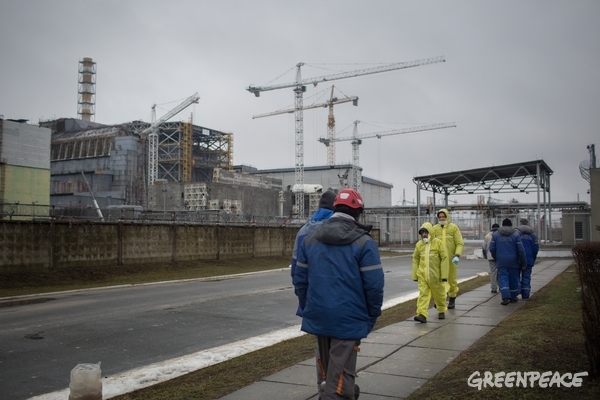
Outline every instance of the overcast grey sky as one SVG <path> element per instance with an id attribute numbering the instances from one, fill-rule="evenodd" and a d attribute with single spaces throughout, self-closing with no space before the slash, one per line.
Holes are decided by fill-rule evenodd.
<path id="1" fill-rule="evenodd" d="M 201 101 L 172 119 L 187 120 L 193 112 L 194 124 L 234 133 L 234 164 L 249 164 L 260 169 L 294 167 L 294 114 L 252 119 L 253 115 L 293 106 L 294 96 L 290 88 L 265 92 L 258 98 L 244 89 L 249 86 L 294 81 L 296 64 L 304 61 L 303 78 L 444 55 L 447 62 L 332 82 L 341 93 L 360 97 L 358 108 L 345 103 L 335 107 L 337 137 L 352 135 L 353 122 L 360 119 L 359 134 L 432 123 L 456 121 L 457 128 L 364 140 L 359 152 L 363 175 L 393 184 L 392 204 L 401 201 L 404 188 L 407 200 L 416 199 L 413 177 L 417 176 L 543 159 L 552 169 L 552 201 L 589 201 L 588 184 L 580 175 L 578 164 L 588 158 L 587 144 L 600 145 L 600 23 L 600 0 L 475 0 L 385 1 L 181 0 L 159 1 L 3 0 L 0 4 L 0 112 L 5 118 L 46 119 L 77 116 L 78 61 L 89 56 L 97 63 L 96 123 L 115 124 L 139 119 L 149 121 L 151 106 L 159 103 L 158 117 L 197 91 Z M 304 111 L 305 166 L 326 165 L 326 148 L 316 139 L 326 136 L 327 109 Z M 331 84 L 321 84 L 305 92 L 304 104 L 327 99 Z M 351 143 L 337 143 L 336 163 L 351 162 Z M 536 202 L 536 196 L 505 195 L 494 195 L 495 198 Z M 460 196 L 459 202 L 473 202 L 474 198 Z"/>

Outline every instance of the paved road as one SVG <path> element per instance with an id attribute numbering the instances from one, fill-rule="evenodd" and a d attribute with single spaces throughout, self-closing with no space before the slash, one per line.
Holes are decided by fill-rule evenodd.
<path id="1" fill-rule="evenodd" d="M 110 376 L 142 366 L 208 349 L 296 325 L 301 321 L 293 314 L 297 305 L 290 280 L 288 269 L 215 281 L 194 281 L 56 294 L 42 297 L 39 303 L 0 308 L 0 398 L 17 400 L 58 390 L 68 387 L 70 370 L 78 363 L 95 363 L 101 360 L 103 376 Z M 388 300 L 417 289 L 410 277 L 410 257 L 395 257 L 383 260 L 386 276 L 385 299 Z M 460 263 L 459 278 L 468 277 L 487 270 L 487 260 L 465 260 Z"/>

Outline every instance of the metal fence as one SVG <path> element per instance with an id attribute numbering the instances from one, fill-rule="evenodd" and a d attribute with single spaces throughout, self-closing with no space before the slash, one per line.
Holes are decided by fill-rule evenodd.
<path id="1" fill-rule="evenodd" d="M 66 207 L 32 204 L 0 203 L 0 220 L 42 220 L 112 222 L 123 221 L 138 223 L 192 223 L 240 226 L 302 226 L 307 220 L 287 217 L 267 216 L 256 216 L 248 214 L 239 214 L 226 210 L 162 211 L 148 211 L 139 206 L 111 206 L 98 210 L 90 206 L 80 207 Z M 512 220 L 513 226 L 517 226 L 521 218 L 527 219 L 542 243 L 562 243 L 568 245 L 591 241 L 592 233 L 591 216 L 589 212 L 554 212 L 547 214 L 532 212 L 522 212 L 510 214 L 495 214 L 491 217 L 480 211 L 453 211 L 451 215 L 452 221 L 459 226 L 465 240 L 482 240 L 494 222 L 500 224 L 506 217 Z M 380 230 L 381 244 L 414 244 L 418 239 L 418 229 L 422 223 L 427 221 L 433 224 L 437 223 L 436 215 L 428 214 L 418 217 L 407 214 L 379 213 L 367 210 L 360 221 Z"/>
<path id="2" fill-rule="evenodd" d="M 491 229 L 491 225 L 495 223 L 501 225 L 504 219 L 509 218 L 515 228 L 522 218 L 528 220 L 528 225 L 532 227 L 541 243 L 549 243 L 569 245 L 574 245 L 578 243 L 591 241 L 591 214 L 586 212 L 576 213 L 569 213 L 553 212 L 551 218 L 546 219 L 542 213 L 539 217 L 536 213 L 522 213 L 502 215 L 498 214 L 491 218 L 477 211 L 451 213 L 452 222 L 458 225 L 465 240 L 483 240 L 485 236 Z M 380 230 L 382 244 L 413 244 L 419 240 L 418 229 L 424 222 L 437 223 L 435 215 L 423 215 L 420 219 L 412 215 L 394 215 L 370 213 L 365 214 L 365 223 L 372 225 Z"/>
<path id="3" fill-rule="evenodd" d="M 137 223 L 188 223 L 215 224 L 237 226 L 300 226 L 306 221 L 284 217 L 255 216 L 248 214 L 238 214 L 225 210 L 164 211 L 153 211 L 145 210 L 140 206 L 111 206 L 97 210 L 91 206 L 83 207 L 64 207 L 32 204 L 6 203 L 0 203 L 0 220 L 39 220 L 109 222 L 123 221 Z"/>

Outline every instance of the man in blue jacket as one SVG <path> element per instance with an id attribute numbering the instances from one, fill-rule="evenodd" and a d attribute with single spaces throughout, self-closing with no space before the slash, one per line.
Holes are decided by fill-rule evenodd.
<path id="1" fill-rule="evenodd" d="M 315 335 L 322 353 L 317 366 L 321 371 L 324 384 L 319 384 L 319 400 L 353 399 L 358 397 L 355 384 L 357 354 L 361 339 L 367 337 L 381 313 L 383 298 L 384 275 L 376 242 L 370 236 L 367 228 L 356 221 L 365 208 L 360 194 L 353 189 L 343 189 L 337 195 L 334 204 L 334 214 L 306 237 L 298 249 L 296 271 L 292 279 L 302 312 L 302 331 Z M 329 348 L 328 352 L 323 355 L 323 350 Z"/>
<path id="2" fill-rule="evenodd" d="M 537 238 L 532 227 L 528 225 L 528 219 L 520 219 L 520 224 L 516 229 L 520 234 L 520 238 L 525 251 L 528 266 L 520 271 L 520 292 L 522 299 L 527 299 L 530 297 L 532 268 L 535 263 L 539 249 L 539 246 Z"/>
<path id="3" fill-rule="evenodd" d="M 502 225 L 497 232 L 493 234 L 490 244 L 489 250 L 496 263 L 498 274 L 498 278 L 502 300 L 501 304 L 506 305 L 517 302 L 517 297 L 520 290 L 519 285 L 520 276 L 519 271 L 527 266 L 526 257 L 524 248 L 520 238 L 519 232 L 512 228 L 512 221 L 507 218 L 502 221 Z"/>

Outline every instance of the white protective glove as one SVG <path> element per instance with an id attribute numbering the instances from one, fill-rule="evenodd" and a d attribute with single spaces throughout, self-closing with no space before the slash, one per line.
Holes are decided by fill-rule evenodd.
<path id="1" fill-rule="evenodd" d="M 453 260 L 452 258 L 452 263 L 454 264 L 458 264 L 459 260 L 459 257 L 458 256 L 454 256 Z"/>

